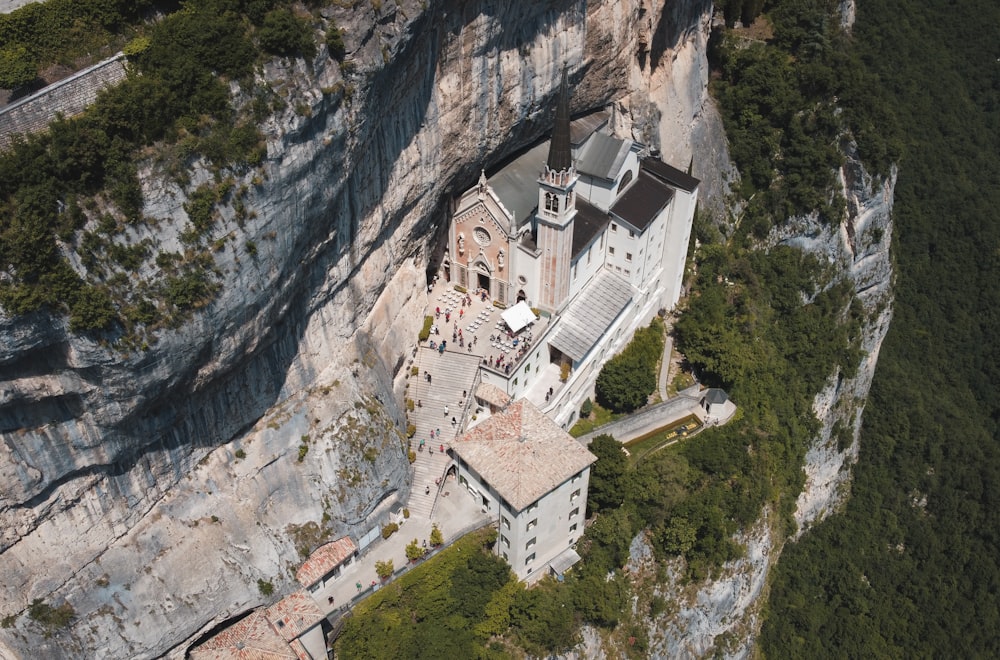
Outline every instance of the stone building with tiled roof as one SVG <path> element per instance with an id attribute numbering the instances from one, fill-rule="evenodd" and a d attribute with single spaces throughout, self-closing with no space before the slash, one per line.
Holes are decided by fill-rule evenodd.
<path id="1" fill-rule="evenodd" d="M 660 309 L 671 309 L 679 300 L 699 181 L 651 156 L 644 145 L 612 134 L 610 112 L 599 112 L 571 121 L 568 81 L 564 70 L 551 139 L 531 148 L 488 178 L 484 171 L 478 183 L 454 201 L 442 268 L 448 282 L 471 291 L 485 292 L 499 305 L 509 307 L 521 301 L 553 317 L 543 337 L 534 337 L 527 355 L 517 346 L 518 363 L 511 369 L 482 366 L 482 382 L 495 385 L 515 399 L 527 395 L 564 428 L 573 423 L 582 400 L 591 395 L 599 367 L 623 347 L 637 328 L 648 323 Z M 568 368 L 574 376 L 550 390 L 547 381 L 540 395 L 541 372 L 550 365 L 556 372 Z M 501 344 L 496 350 L 512 350 Z"/>
<path id="2" fill-rule="evenodd" d="M 499 534 L 496 546 L 497 553 L 507 561 L 519 578 L 532 581 L 549 572 L 562 573 L 578 559 L 573 547 L 583 531 L 590 467 L 597 458 L 527 400 L 519 400 L 475 427 L 451 447 L 450 453 L 455 462 L 458 480 L 497 521 Z"/>
<path id="3" fill-rule="evenodd" d="M 346 536 L 321 546 L 315 550 L 296 572 L 296 578 L 301 584 L 312 592 L 316 592 L 329 582 L 339 577 L 342 567 L 350 564 L 357 555 L 357 547 L 351 538 Z"/>
<path id="4" fill-rule="evenodd" d="M 318 660 L 326 657 L 326 635 L 330 627 L 326 622 L 325 616 L 311 597 L 304 592 L 300 591 L 289 595 L 270 607 L 257 609 L 245 617 L 189 651 L 188 657 L 194 660 Z"/>

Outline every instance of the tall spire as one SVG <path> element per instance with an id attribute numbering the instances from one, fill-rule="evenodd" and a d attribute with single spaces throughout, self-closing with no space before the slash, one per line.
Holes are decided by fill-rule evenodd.
<path id="1" fill-rule="evenodd" d="M 572 164 L 570 133 L 570 118 L 569 99 L 568 76 L 566 67 L 564 66 L 555 117 L 547 163 L 548 168 L 555 172 L 568 170 Z"/>

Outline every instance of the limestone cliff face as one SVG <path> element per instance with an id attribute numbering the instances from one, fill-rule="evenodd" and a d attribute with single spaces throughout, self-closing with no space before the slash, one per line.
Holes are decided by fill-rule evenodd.
<path id="1" fill-rule="evenodd" d="M 561 70 L 566 65 L 575 84 L 574 111 L 597 107 L 641 89 L 642 107 L 629 107 L 629 117 L 653 126 L 670 102 L 643 87 L 655 61 L 662 86 L 691 91 L 694 107 L 676 112 L 684 130 L 660 142 L 690 160 L 690 131 L 703 98 L 703 82 L 671 81 L 668 51 L 685 34 L 700 34 L 707 1 L 626 2 L 411 1 L 379 3 L 379 10 L 329 10 L 346 32 L 349 67 L 340 67 L 321 52 L 314 62 L 275 61 L 261 74 L 287 101 L 287 110 L 267 122 L 268 154 L 261 174 L 245 176 L 251 217 L 240 225 L 232 208 L 224 208 L 211 237 L 229 239 L 214 257 L 222 288 L 219 296 L 181 328 L 162 332 L 146 352 L 125 354 L 69 333 L 64 323 L 41 314 L 25 318 L 0 317 L 0 615 L 14 624 L 0 630 L 0 657 L 146 657 L 183 652 L 186 643 L 218 623 L 262 602 L 256 580 L 272 581 L 278 593 L 289 591 L 300 554 L 329 536 L 362 532 L 409 489 L 409 473 L 400 437 L 404 360 L 421 321 L 425 275 L 445 200 L 478 173 L 547 131 Z M 131 240 L 151 239 L 160 250 L 177 250 L 185 220 L 184 191 L 150 164 L 143 173 L 145 215 L 159 222 L 132 230 Z M 52 605 L 69 602 L 77 615 L 70 626 L 49 635 L 23 613 L 36 597 Z M 206 168 L 194 167 L 191 187 L 211 178 Z"/>

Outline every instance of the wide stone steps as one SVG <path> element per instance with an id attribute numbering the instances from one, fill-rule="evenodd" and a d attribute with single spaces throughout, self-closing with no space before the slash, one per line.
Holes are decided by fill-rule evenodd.
<path id="1" fill-rule="evenodd" d="M 430 517 L 437 494 L 436 480 L 442 479 L 449 459 L 439 451 L 442 444 L 446 448 L 455 440 L 461 427 L 466 398 L 472 395 L 471 390 L 481 357 L 447 350 L 443 354 L 422 345 L 413 364 L 419 368 L 419 374 L 410 376 L 407 397 L 415 402 L 414 410 L 408 413 L 408 421 L 416 426 L 416 432 L 410 443 L 417 455 L 414 470 L 413 484 L 408 505 L 411 516 Z M 423 451 L 418 450 L 421 439 L 425 443 Z M 429 372 L 432 378 L 429 384 L 425 377 Z M 452 425 L 452 416 L 458 423 Z"/>

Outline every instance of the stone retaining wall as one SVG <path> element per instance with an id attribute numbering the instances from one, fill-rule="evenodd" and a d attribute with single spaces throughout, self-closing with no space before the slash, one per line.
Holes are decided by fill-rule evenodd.
<path id="1" fill-rule="evenodd" d="M 78 72 L 0 110 L 0 149 L 8 147 L 16 135 L 35 133 L 45 129 L 59 112 L 68 117 L 79 114 L 89 105 L 94 102 L 100 90 L 120 82 L 126 77 L 125 60 L 123 53 L 119 54 Z"/>

